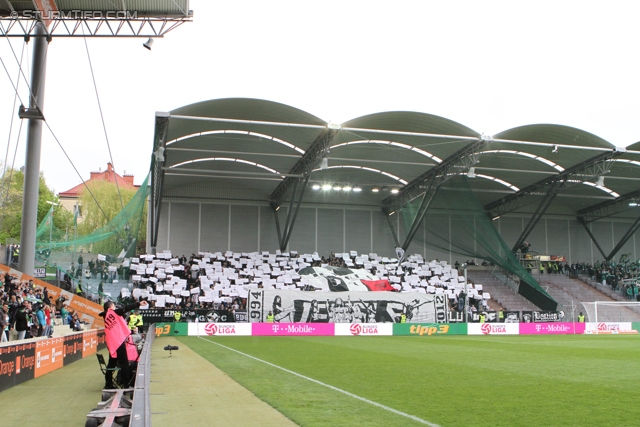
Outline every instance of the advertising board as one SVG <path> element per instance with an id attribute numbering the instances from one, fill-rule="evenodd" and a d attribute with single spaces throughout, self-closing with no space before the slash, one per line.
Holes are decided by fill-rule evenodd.
<path id="1" fill-rule="evenodd" d="M 335 323 L 252 323 L 252 335 L 255 336 L 333 336 L 335 333 Z"/>
<path id="2" fill-rule="evenodd" d="M 252 331 L 252 326 L 248 323 L 188 323 L 188 336 L 195 336 L 250 336 Z"/>
<path id="3" fill-rule="evenodd" d="M 519 323 L 484 323 L 480 324 L 476 323 L 469 323 L 468 326 L 468 335 L 515 335 L 519 334 Z"/>
<path id="4" fill-rule="evenodd" d="M 335 326 L 335 336 L 389 336 L 393 335 L 393 324 L 389 323 L 372 324 L 358 323 L 337 323 Z"/>
<path id="5" fill-rule="evenodd" d="M 591 323 L 586 323 L 585 330 L 584 334 L 638 334 L 638 329 L 633 327 L 632 322 L 601 322 L 597 323 L 593 322 Z"/>
<path id="6" fill-rule="evenodd" d="M 408 335 L 421 336 L 450 335 L 467 335 L 467 324 L 465 323 L 439 324 L 433 323 L 426 323 L 422 324 L 393 324 L 393 335 L 397 335 L 404 336 Z"/>
<path id="7" fill-rule="evenodd" d="M 557 322 L 553 323 L 519 323 L 520 330 L 520 334 L 583 334 L 585 330 L 585 323 L 565 322 Z"/>

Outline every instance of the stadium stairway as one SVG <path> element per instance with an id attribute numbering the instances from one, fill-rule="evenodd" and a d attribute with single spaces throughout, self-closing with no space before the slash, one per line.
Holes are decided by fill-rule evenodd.
<path id="1" fill-rule="evenodd" d="M 468 270 L 468 279 L 475 284 L 483 284 L 483 292 L 489 292 L 491 296 L 491 300 L 495 301 L 506 310 L 523 311 L 528 311 L 537 310 L 538 308 L 511 288 L 503 283 L 497 278 L 487 269 Z"/>
<path id="2" fill-rule="evenodd" d="M 572 279 L 563 274 L 548 274 L 541 278 L 540 283 L 556 301 L 563 306 L 568 321 L 577 321 L 577 313 L 584 312 L 589 317 L 594 315 L 592 309 L 582 304 L 583 302 L 606 301 L 615 302 L 628 301 L 608 286 L 604 286 L 595 282 L 589 284 L 583 279 Z M 598 322 L 607 321 L 611 322 L 630 321 L 640 321 L 640 308 L 632 308 L 616 306 L 601 306 L 598 310 Z M 587 319 L 591 321 L 595 321 L 595 319 Z"/>
<path id="3" fill-rule="evenodd" d="M 606 294 L 595 288 L 594 288 L 579 280 L 570 278 L 566 275 L 562 274 L 549 274 L 542 276 L 539 282 L 542 287 L 545 288 L 554 299 L 566 309 L 570 309 L 570 307 L 580 305 L 581 302 L 606 301 L 613 301 L 610 295 Z"/>

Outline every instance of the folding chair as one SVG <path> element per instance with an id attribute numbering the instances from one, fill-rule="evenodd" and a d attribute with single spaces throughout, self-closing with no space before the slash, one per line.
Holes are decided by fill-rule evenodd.
<path id="1" fill-rule="evenodd" d="M 123 388 L 119 380 L 119 373 L 120 369 L 119 365 L 114 368 L 108 368 L 107 364 L 102 354 L 97 353 L 96 355 L 103 375 L 106 377 L 107 373 L 110 372 L 112 377 L 112 382 L 115 388 Z"/>

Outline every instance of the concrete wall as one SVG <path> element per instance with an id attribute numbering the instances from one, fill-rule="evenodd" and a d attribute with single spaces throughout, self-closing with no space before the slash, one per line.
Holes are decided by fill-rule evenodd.
<path id="1" fill-rule="evenodd" d="M 237 252 L 274 251 L 278 249 L 278 240 L 273 210 L 268 206 L 248 203 L 216 204 L 183 200 L 163 202 L 160 221 L 157 250 L 170 249 L 175 254 L 189 254 L 201 251 L 221 251 L 232 250 Z M 358 208 L 322 206 L 302 206 L 299 211 L 288 248 L 303 253 L 317 252 L 321 255 L 327 255 L 331 252 L 347 252 L 353 250 L 363 253 L 373 252 L 383 256 L 395 256 L 395 244 L 386 218 L 379 208 Z M 548 217 L 541 220 L 527 239 L 532 245 L 531 249 L 541 254 L 565 255 L 569 262 L 593 262 L 604 259 L 582 226 L 573 219 Z M 629 228 L 632 223 L 603 220 L 590 224 L 591 230 L 606 253 L 610 251 Z M 509 246 L 513 245 L 528 221 L 526 217 L 513 215 L 500 217 L 492 223 Z M 425 228 L 421 225 L 407 253 L 421 253 L 425 258 L 446 260 L 451 263 L 462 258 L 446 249 L 433 250 L 424 244 Z M 460 237 L 456 220 L 448 214 L 430 211 L 426 219 L 432 228 L 434 223 L 443 235 L 449 235 L 454 240 Z M 639 259 L 640 233 L 636 232 L 617 255 L 630 252 L 632 259 Z M 397 214 L 389 217 L 401 241 L 406 233 L 401 219 Z M 279 210 L 281 227 L 285 223 L 287 210 L 285 206 Z"/>

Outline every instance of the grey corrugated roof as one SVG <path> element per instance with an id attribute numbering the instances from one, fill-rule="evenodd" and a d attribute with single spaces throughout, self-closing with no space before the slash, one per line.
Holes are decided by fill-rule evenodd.
<path id="1" fill-rule="evenodd" d="M 166 160 L 169 167 L 189 160 L 210 159 L 182 165 L 175 169 L 194 169 L 214 171 L 206 176 L 167 176 L 165 185 L 169 193 L 189 193 L 191 188 L 208 188 L 206 197 L 229 196 L 229 185 L 247 190 L 231 192 L 239 199 L 264 202 L 278 185 L 280 177 L 275 174 L 269 175 L 268 169 L 287 174 L 328 124 L 316 116 L 284 104 L 256 99 L 234 98 L 205 101 L 172 110 L 168 128 Z M 326 192 L 307 189 L 303 203 L 377 205 L 395 188 L 401 188 L 460 149 L 482 136 L 473 130 L 452 120 L 424 113 L 398 111 L 371 114 L 344 122 L 330 144 L 327 169 L 316 168 L 311 175 L 309 184 L 328 184 L 363 188 L 361 193 Z M 534 124 L 506 130 L 490 138 L 475 168 L 477 178 L 469 180 L 480 202 L 484 205 L 614 148 L 605 140 L 586 131 L 562 125 Z M 559 194 L 548 213 L 561 215 L 572 215 L 578 210 L 640 188 L 640 154 L 630 153 L 617 158 L 605 180 L 605 189 L 584 185 L 577 185 Z M 174 116 L 190 116 L 216 118 L 212 121 L 181 119 Z M 310 125 L 306 127 L 273 125 L 264 122 Z M 237 123 L 238 120 L 261 123 Z"/>

